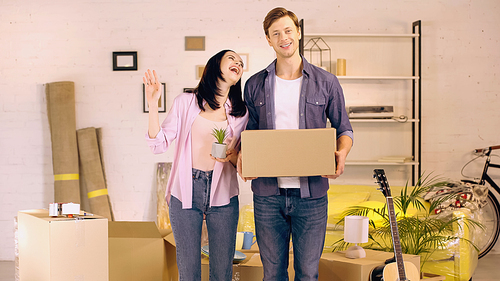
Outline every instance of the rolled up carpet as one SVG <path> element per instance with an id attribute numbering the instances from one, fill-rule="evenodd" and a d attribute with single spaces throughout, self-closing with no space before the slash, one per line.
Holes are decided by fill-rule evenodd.
<path id="1" fill-rule="evenodd" d="M 90 210 L 93 213 L 107 218 L 111 221 L 113 220 L 108 193 L 106 186 L 101 158 L 98 141 L 97 132 L 96 128 L 92 127 L 77 130 L 78 145 L 78 149 L 80 157 L 80 162 L 82 173 L 84 176 L 83 180 L 85 183 Z"/>
<path id="2" fill-rule="evenodd" d="M 55 82 L 46 84 L 47 111 L 51 135 L 54 181 L 54 202 L 67 202 L 80 203 L 79 178 L 79 168 L 76 132 L 75 101 L 74 86 L 74 82 Z"/>
<path id="3" fill-rule="evenodd" d="M 169 216 L 169 211 L 165 196 L 166 196 L 166 187 L 170 176 L 172 164 L 171 162 L 165 163 L 164 162 L 157 163 L 157 224 L 158 228 L 163 229 L 171 229 L 171 226 Z"/>

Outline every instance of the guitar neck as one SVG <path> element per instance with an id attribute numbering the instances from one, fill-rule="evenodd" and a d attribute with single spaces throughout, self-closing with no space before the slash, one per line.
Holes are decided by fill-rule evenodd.
<path id="1" fill-rule="evenodd" d="M 393 244 L 396 262 L 398 270 L 399 280 L 402 281 L 407 280 L 406 277 L 403 258 L 399 235 L 396 216 L 394 209 L 393 198 L 389 196 L 386 198 L 389 215 Z"/>

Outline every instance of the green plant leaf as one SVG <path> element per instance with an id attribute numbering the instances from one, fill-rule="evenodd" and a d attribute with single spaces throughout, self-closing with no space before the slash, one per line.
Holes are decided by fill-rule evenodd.
<path id="1" fill-rule="evenodd" d="M 216 128 L 218 127 L 214 128 L 213 127 L 211 135 L 214 136 L 218 144 L 223 144 L 225 139 L 227 138 L 227 129 L 223 128 Z"/>

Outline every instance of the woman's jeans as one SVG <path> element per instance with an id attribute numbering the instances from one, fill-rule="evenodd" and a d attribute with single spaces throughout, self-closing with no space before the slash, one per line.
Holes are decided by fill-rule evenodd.
<path id="1" fill-rule="evenodd" d="M 292 239 L 295 276 L 295 280 L 318 280 L 319 261 L 323 250 L 327 223 L 327 208 L 328 200 L 327 195 L 318 199 L 300 198 L 300 189 L 280 189 L 280 195 L 270 196 L 258 196 L 254 194 L 254 212 L 257 242 L 259 246 L 264 272 L 264 281 L 279 281 L 288 280 L 287 270 L 289 262 L 290 234 Z"/>
<path id="2" fill-rule="evenodd" d="M 172 195 L 169 208 L 170 218 L 176 244 L 177 263 L 180 281 L 196 281 L 201 280 L 201 239 L 203 216 L 206 215 L 206 220 L 209 242 L 209 262 L 210 280 L 217 281 L 232 281 L 232 266 L 235 250 L 235 243 L 239 212 L 239 205 L 238 196 L 231 197 L 229 205 L 214 207 L 210 207 L 210 189 L 212 178 L 212 171 L 206 172 L 193 169 L 193 188 L 192 209 L 182 209 L 182 202 Z"/>

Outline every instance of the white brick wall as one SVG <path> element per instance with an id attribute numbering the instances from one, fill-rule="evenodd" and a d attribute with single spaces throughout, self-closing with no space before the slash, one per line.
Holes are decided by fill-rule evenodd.
<path id="1" fill-rule="evenodd" d="M 51 145 L 43 83 L 68 80 L 75 82 L 77 128 L 93 126 L 102 128 L 106 177 L 115 216 L 119 220 L 155 220 L 154 175 L 156 162 L 171 160 L 172 154 L 152 155 L 144 141 L 148 115 L 142 113 L 142 73 L 148 68 L 156 69 L 167 86 L 167 104 L 185 87 L 195 87 L 195 65 L 204 64 L 211 55 L 224 48 L 230 48 L 242 53 L 249 53 L 249 72 L 244 74 L 244 82 L 252 74 L 265 67 L 275 57 L 263 36 L 262 21 L 268 10 L 282 3 L 278 1 L 193 1 L 64 1 L 30 0 L 22 1 L 2 0 L 0 7 L 0 260 L 14 259 L 13 218 L 20 209 L 46 208 L 53 197 Z M 498 129 L 500 123 L 499 102 L 500 84 L 499 74 L 500 6 L 494 1 L 399 1 L 391 0 L 371 2 L 357 0 L 319 1 L 292 1 L 286 6 L 306 21 L 306 32 L 370 32 L 409 33 L 411 21 L 421 19 L 423 24 L 423 147 L 424 169 L 457 178 L 462 165 L 471 158 L 471 148 L 500 144 Z M 112 72 L 111 52 L 138 50 L 139 72 Z M 184 36 L 206 36 L 206 52 L 184 52 Z M 244 184 L 240 201 L 244 204 L 251 202 L 251 193 L 248 184 Z M 480 173 L 478 166 L 471 173 Z"/>

